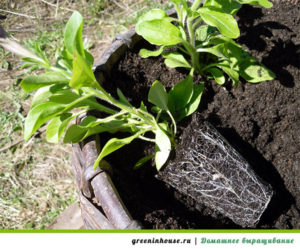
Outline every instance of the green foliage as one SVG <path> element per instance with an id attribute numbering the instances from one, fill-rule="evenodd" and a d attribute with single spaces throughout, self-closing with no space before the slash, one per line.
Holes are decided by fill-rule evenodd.
<path id="1" fill-rule="evenodd" d="M 150 89 L 148 97 L 149 102 L 151 102 L 162 110 L 168 110 L 168 96 L 166 91 L 162 83 L 158 81 L 155 81 Z"/>
<path id="2" fill-rule="evenodd" d="M 220 33 L 226 37 L 231 38 L 235 38 L 239 37 L 240 34 L 237 22 L 236 21 L 232 15 L 223 12 L 213 7 L 201 7 L 203 8 L 199 8 L 198 12 L 200 16 L 205 23 L 209 25 L 217 28 L 220 32 Z"/>
<path id="3" fill-rule="evenodd" d="M 111 133 L 122 132 L 132 134 L 125 138 L 112 138 L 104 145 L 94 166 L 98 167 L 103 158 L 138 138 L 155 143 L 156 147 L 155 155 L 148 156 L 140 160 L 136 165 L 140 166 L 154 156 L 157 169 L 161 169 L 168 159 L 171 150 L 175 144 L 174 140 L 177 131 L 176 122 L 188 115 L 197 108 L 203 88 L 192 84 L 193 69 L 187 78 L 167 92 L 161 82 L 155 81 L 149 91 L 148 99 L 157 111 L 156 117 L 149 113 L 142 102 L 139 109 L 131 105 L 120 89 L 117 89 L 118 100 L 114 98 L 102 88 L 95 78 L 92 68 L 93 58 L 88 52 L 83 49 L 81 37 L 83 20 L 79 12 L 74 12 L 67 24 L 65 31 L 64 46 L 58 55 L 54 66 L 51 65 L 41 51 L 37 53 L 38 57 L 34 59 L 27 57 L 25 61 L 45 68 L 46 73 L 35 76 L 27 76 L 22 80 L 21 85 L 28 92 L 36 90 L 30 111 L 25 121 L 25 129 L 24 134 L 26 141 L 34 134 L 39 127 L 48 122 L 46 137 L 49 142 L 57 143 L 62 136 L 65 143 L 76 143 L 92 135 L 107 132 Z M 185 58 L 177 52 L 162 53 L 169 65 L 191 67 Z M 166 18 L 167 25 L 172 25 L 173 31 L 178 28 L 169 23 L 169 19 L 163 11 L 158 10 L 144 16 L 144 20 L 151 22 L 153 18 L 160 17 Z M 90 110 L 97 110 L 101 117 L 88 116 L 82 120 L 80 124 L 70 124 L 75 118 Z M 176 42 L 176 38 L 180 33 L 179 29 L 176 36 L 172 31 L 168 40 L 169 44 Z M 155 139 L 144 136 L 150 132 L 154 133 Z M 101 105 L 96 99 L 102 99 Z M 155 53 L 161 53 L 162 50 Z"/>
<path id="4" fill-rule="evenodd" d="M 181 38 L 180 31 L 177 27 L 170 22 L 169 17 L 168 19 L 164 18 L 165 19 L 157 19 L 153 20 L 141 21 L 136 28 L 137 33 L 141 35 L 147 40 L 156 45 L 173 45 L 177 44 L 181 42 Z"/>
<path id="5" fill-rule="evenodd" d="M 162 167 L 166 162 L 168 158 L 169 154 L 171 150 L 171 143 L 169 138 L 166 134 L 162 129 L 157 129 L 155 132 L 155 138 L 156 148 L 155 161 L 157 170 L 160 170 Z"/>
<path id="6" fill-rule="evenodd" d="M 191 68 L 191 66 L 187 60 L 185 59 L 183 55 L 178 52 L 169 52 L 167 53 L 163 53 L 163 57 L 165 58 L 165 63 L 168 67 L 172 68 L 181 67 L 187 68 Z"/>
<path id="7" fill-rule="evenodd" d="M 21 83 L 21 87 L 27 92 L 30 92 L 49 85 L 68 84 L 69 80 L 64 75 L 56 73 L 57 72 L 50 72 L 40 75 L 27 76 L 23 79 Z"/>
<path id="8" fill-rule="evenodd" d="M 73 74 L 71 79 L 69 83 L 70 87 L 74 89 L 79 89 L 85 86 L 90 87 L 99 88 L 99 84 L 96 80 L 92 70 L 92 66 L 88 64 L 86 60 L 76 51 L 74 52 L 73 63 Z"/>
<path id="9" fill-rule="evenodd" d="M 168 17 L 166 13 L 162 10 L 156 9 L 151 10 L 140 17 L 136 26 L 136 32 L 149 42 L 155 45 L 162 45 L 157 51 L 149 51 L 145 49 L 140 50 L 140 54 L 143 58 L 162 55 L 165 59 L 165 64 L 170 67 L 180 67 L 189 68 L 197 74 L 213 77 L 218 84 L 223 85 L 226 79 L 224 73 L 232 80 L 234 86 L 238 86 L 239 76 L 252 83 L 255 83 L 274 79 L 275 75 L 256 59 L 252 57 L 237 44 L 232 40 L 239 37 L 240 33 L 234 14 L 240 9 L 243 4 L 250 4 L 268 8 L 272 7 L 272 3 L 267 0 L 208 0 L 204 1 L 196 0 L 191 5 L 185 0 L 171 0 L 177 12 L 177 18 Z M 178 52 L 171 52 L 165 53 L 164 50 L 171 47 L 176 48 Z M 208 64 L 203 63 L 202 59 L 206 54 L 210 59 Z M 198 99 L 201 94 L 193 99 Z M 200 91 L 201 87 L 196 89 Z"/>
<path id="10" fill-rule="evenodd" d="M 121 148 L 125 145 L 130 143 L 140 135 L 144 132 L 142 131 L 140 131 L 129 137 L 121 139 L 115 138 L 110 139 L 104 146 L 101 151 L 94 165 L 94 169 L 97 168 L 99 164 L 104 157 Z M 169 138 L 168 139 L 169 141 Z M 168 158 L 168 155 L 167 156 Z"/>
<path id="11" fill-rule="evenodd" d="M 205 8 L 207 6 L 214 7 L 220 10 L 222 10 L 222 12 L 229 14 L 235 14 L 241 7 L 241 3 L 237 2 L 239 1 L 231 0 L 206 0 L 204 4 Z"/>
<path id="12" fill-rule="evenodd" d="M 64 142 L 75 143 L 95 134 L 106 132 L 113 134 L 117 132 L 122 132 L 126 133 L 126 138 L 113 137 L 103 147 L 93 167 L 98 167 L 102 159 L 136 139 L 141 139 L 155 143 L 155 154 L 143 158 L 137 162 L 135 168 L 139 167 L 150 159 L 155 158 L 157 170 L 161 169 L 168 159 L 171 150 L 175 145 L 175 138 L 177 130 L 176 122 L 191 114 L 198 108 L 205 84 L 193 84 L 193 77 L 194 73 L 205 75 L 214 78 L 217 83 L 221 85 L 225 83 L 225 73 L 233 82 L 235 87 L 238 83 L 240 76 L 252 83 L 273 79 L 274 75 L 264 66 L 251 56 L 231 39 L 239 37 L 239 30 L 234 15 L 243 4 L 251 4 L 266 7 L 271 7 L 267 0 L 254 0 L 250 1 L 234 0 L 208 0 L 200 7 L 202 1 L 196 0 L 190 6 L 186 0 L 173 0 L 177 13 L 177 19 L 168 16 L 164 10 L 154 9 L 141 16 L 136 26 L 136 31 L 152 44 L 161 46 L 156 52 L 142 49 L 140 53 L 142 57 L 163 55 L 166 65 L 173 68 L 182 67 L 189 69 L 190 73 L 186 78 L 167 91 L 161 82 L 155 81 L 149 90 L 148 101 L 154 105 L 155 115 L 149 113 L 142 101 L 139 108 L 132 106 L 120 89 L 117 89 L 118 99 L 114 98 L 102 88 L 95 78 L 92 68 L 94 59 L 91 54 L 84 49 L 82 39 L 83 20 L 81 15 L 75 11 L 67 23 L 64 34 L 64 45 L 59 51 L 53 66 L 50 61 L 39 46 L 35 44 L 35 56 L 23 58 L 27 67 L 45 68 L 45 74 L 25 77 L 21 83 L 22 88 L 28 92 L 37 90 L 32 101 L 32 105 L 24 124 L 24 134 L 26 141 L 43 125 L 48 123 L 46 137 L 48 141 L 56 143 L 63 137 Z M 91 110 L 96 110 L 100 114 L 96 116 L 88 116 L 82 120 L 80 124 L 70 124 L 79 114 L 86 113 Z M 205 55 L 209 55 L 211 59 L 209 64 L 203 64 L 200 59 Z M 171 47 L 175 47 L 177 51 L 164 51 Z M 147 137 L 152 132 L 155 138 Z"/>
<path id="13" fill-rule="evenodd" d="M 180 110 L 178 120 L 180 120 L 184 118 L 185 117 L 190 115 L 196 111 L 200 103 L 202 95 L 204 88 L 204 84 L 200 84 L 198 85 L 194 85 L 193 88 L 193 94 L 191 99 L 187 105 L 182 109 Z"/>
<path id="14" fill-rule="evenodd" d="M 217 84 L 222 85 L 225 83 L 225 78 L 223 72 L 217 68 L 208 68 L 207 70 L 210 74 L 211 72 L 211 74 L 215 80 Z"/>
<path id="15" fill-rule="evenodd" d="M 177 84 L 169 91 L 168 96 L 169 99 L 168 106 L 176 120 L 180 120 L 184 109 L 185 109 L 190 102 L 194 93 L 193 80 L 193 79 L 192 75 L 190 75 L 187 77 L 182 81 Z"/>
<path id="16" fill-rule="evenodd" d="M 47 141 L 51 142 L 52 143 L 58 143 L 64 131 L 69 123 L 79 115 L 80 114 L 63 113 L 62 115 L 52 118 L 47 127 L 46 136 Z"/>
<path id="17" fill-rule="evenodd" d="M 51 102 L 50 101 L 38 105 L 31 109 L 26 118 L 25 123 L 24 136 L 25 140 L 28 140 L 39 127 L 47 121 L 55 117 L 56 116 L 63 110 L 65 105 L 63 104 Z"/>
<path id="18" fill-rule="evenodd" d="M 156 51 L 152 51 L 145 49 L 141 49 L 140 52 L 140 56 L 143 58 L 151 57 L 151 56 L 155 57 L 160 55 L 163 51 L 165 47 L 166 46 L 162 46 Z"/>
<path id="19" fill-rule="evenodd" d="M 131 105 L 120 89 L 117 89 L 118 99 L 114 98 L 102 88 L 95 78 L 92 68 L 94 58 L 83 48 L 82 35 L 83 18 L 75 11 L 67 23 L 64 35 L 64 46 L 56 57 L 55 65 L 51 65 L 37 45 L 34 57 L 23 58 L 28 66 L 35 66 L 45 69 L 45 73 L 39 75 L 27 76 L 21 81 L 21 87 L 28 92 L 37 90 L 34 96 L 31 108 L 26 118 L 24 126 L 24 136 L 26 141 L 43 125 L 48 123 L 46 137 L 49 142 L 57 143 L 62 137 L 65 143 L 76 143 L 92 135 L 107 132 L 111 133 L 124 132 L 130 135 L 125 138 L 112 137 L 103 147 L 93 167 L 98 167 L 103 158 L 138 138 L 155 143 L 157 149 L 154 156 L 158 170 L 165 164 L 174 145 L 174 139 L 176 132 L 176 123 L 168 107 L 168 100 L 169 96 L 162 84 L 157 80 L 149 90 L 149 99 L 159 110 L 156 117 L 149 113 L 143 103 L 137 108 Z M 70 124 L 75 118 L 90 110 L 97 110 L 101 118 L 90 115 L 83 119 L 80 124 Z M 150 132 L 154 133 L 155 139 L 144 136 Z M 144 159 L 138 162 L 139 167 L 148 160 Z M 96 99 L 102 100 L 101 105 Z M 171 125 L 168 124 L 171 119 Z M 164 113 L 168 115 L 160 115 Z"/>
<path id="20" fill-rule="evenodd" d="M 153 155 L 148 155 L 150 156 L 146 156 L 142 158 L 135 164 L 133 169 L 138 169 L 142 166 L 147 162 L 150 160 L 155 156 Z"/>
<path id="21" fill-rule="evenodd" d="M 67 23 L 64 34 L 64 42 L 66 50 L 70 55 L 70 56 L 74 55 L 75 51 L 82 56 L 85 56 L 83 48 L 82 37 L 83 19 L 79 12 L 75 11 Z"/>

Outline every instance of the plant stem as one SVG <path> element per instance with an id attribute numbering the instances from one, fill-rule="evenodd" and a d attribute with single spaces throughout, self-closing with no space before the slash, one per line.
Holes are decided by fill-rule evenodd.
<path id="1" fill-rule="evenodd" d="M 106 101 L 122 110 L 124 110 L 133 115 L 136 116 L 152 127 L 156 127 L 156 122 L 152 122 L 153 118 L 149 113 L 145 113 L 145 112 L 139 109 L 138 110 L 135 108 L 130 107 L 120 102 L 115 99 L 109 94 L 101 87 L 99 88 L 103 89 L 102 91 L 94 89 L 90 87 L 86 88 L 83 88 L 83 90 L 101 99 Z M 148 118 L 150 115 L 150 119 Z"/>
<path id="2" fill-rule="evenodd" d="M 195 47 L 195 37 L 193 27 L 193 22 L 189 17 L 187 20 L 187 26 L 190 40 L 190 44 L 194 47 Z"/>
<path id="3" fill-rule="evenodd" d="M 195 0 L 191 7 L 191 10 L 194 11 L 199 7 L 202 1 L 203 0 Z"/>
<path id="4" fill-rule="evenodd" d="M 195 32 L 195 30 L 200 23 L 202 22 L 202 18 L 198 17 L 198 19 L 193 23 L 192 28 L 193 32 Z"/>
<path id="5" fill-rule="evenodd" d="M 66 112 L 71 109 L 75 107 L 73 106 L 75 106 L 82 101 L 93 96 L 92 94 L 88 94 L 86 95 L 85 95 L 77 99 L 71 103 L 66 106 L 61 112 L 62 113 Z"/>
<path id="6" fill-rule="evenodd" d="M 175 4 L 175 8 L 177 13 L 178 19 L 179 26 L 180 24 L 182 27 L 182 15 L 180 7 L 179 9 L 179 4 Z"/>
<path id="7" fill-rule="evenodd" d="M 171 119 L 172 122 L 174 127 L 174 135 L 176 135 L 177 131 L 177 127 L 176 122 L 173 117 L 171 113 L 169 112 L 171 111 L 167 111 L 167 113 Z"/>
<path id="8" fill-rule="evenodd" d="M 105 112 L 109 114 L 113 114 L 117 113 L 117 111 L 108 107 L 102 105 L 98 103 L 93 103 L 95 102 L 91 103 L 91 106 L 93 106 L 97 109 L 101 111 Z"/>
<path id="9" fill-rule="evenodd" d="M 161 109 L 158 113 L 156 118 L 156 122 L 158 122 L 159 119 L 162 112 L 162 111 Z"/>
<path id="10" fill-rule="evenodd" d="M 212 63 L 206 66 L 201 69 L 201 73 L 208 69 L 209 68 L 216 66 L 219 66 L 221 64 L 217 63 Z"/>
<path id="11" fill-rule="evenodd" d="M 95 124 L 95 126 L 100 124 L 103 123 L 107 122 L 111 120 L 113 120 L 117 117 L 125 114 L 127 113 L 123 111 L 121 111 L 117 113 L 102 119 L 99 118 Z"/>
<path id="12" fill-rule="evenodd" d="M 52 71 L 61 73 L 62 74 L 67 78 L 70 80 L 71 78 L 71 74 L 64 70 L 61 70 L 60 68 L 53 66 L 48 67 L 44 66 L 45 68 Z"/>
<path id="13" fill-rule="evenodd" d="M 137 138 L 139 138 L 146 141 L 156 143 L 155 139 L 148 138 L 141 135 Z"/>
<path id="14" fill-rule="evenodd" d="M 196 72 L 198 73 L 200 72 L 199 55 L 196 50 L 195 47 L 194 47 L 189 43 L 188 42 L 183 40 L 182 43 L 185 48 L 188 52 L 191 57 L 192 61 L 192 65 Z"/>

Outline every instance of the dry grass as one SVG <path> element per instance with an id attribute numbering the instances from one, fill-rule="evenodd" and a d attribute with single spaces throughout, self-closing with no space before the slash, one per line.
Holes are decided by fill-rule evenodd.
<path id="1" fill-rule="evenodd" d="M 55 145 L 46 143 L 43 134 L 39 137 L 35 137 L 26 142 L 22 141 L 23 131 L 23 123 L 30 107 L 31 95 L 24 92 L 19 86 L 17 79 L 22 78 L 27 72 L 19 69 L 20 65 L 19 59 L 13 55 L 4 51 L 0 47 L 0 229 L 44 229 L 62 211 L 73 202 L 77 200 L 70 159 L 71 151 L 71 145 L 59 144 Z M 133 26 L 138 17 L 143 11 L 156 6 L 160 6 L 167 1 L 155 0 L 96 0 L 92 1 L 86 0 L 73 1 L 69 0 L 0 0 L 0 24 L 11 36 L 22 44 L 30 47 L 34 42 L 38 42 L 47 55 L 53 57 L 57 48 L 62 45 L 63 27 L 74 9 L 80 11 L 85 20 L 84 31 L 85 43 L 91 50 L 95 57 L 99 57 L 104 48 L 110 44 L 116 33 L 121 33 Z M 15 145 L 9 146 L 17 141 Z"/>
<path id="2" fill-rule="evenodd" d="M 70 145 L 51 145 L 45 144 L 43 139 L 32 140 L 19 147 L 15 152 L 9 151 L 0 155 L 0 160 L 5 163 L 1 164 L 0 182 L 0 189 L 1 193 L 0 204 L 0 228 L 18 229 L 31 228 L 42 229 L 54 218 L 70 204 L 76 200 L 76 194 L 74 190 L 72 171 L 70 164 Z M 8 157 L 11 161 L 7 161 Z"/>

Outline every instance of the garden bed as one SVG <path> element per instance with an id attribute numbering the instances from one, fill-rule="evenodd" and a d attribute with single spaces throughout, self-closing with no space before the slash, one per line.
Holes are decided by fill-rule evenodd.
<path id="1" fill-rule="evenodd" d="M 299 16 L 300 6 L 281 2 L 270 9 L 264 9 L 248 6 L 244 6 L 238 13 L 241 35 L 238 42 L 246 48 L 276 74 L 277 78 L 273 81 L 255 84 L 241 82 L 237 88 L 231 88 L 229 84 L 224 87 L 219 86 L 212 82 L 207 82 L 198 113 L 202 119 L 210 121 L 225 138 L 239 151 L 252 166 L 257 175 L 272 185 L 274 192 L 273 198 L 257 227 L 262 228 L 300 228 L 300 188 L 299 184 L 300 170 L 300 147 L 298 127 L 300 127 L 299 102 L 299 48 L 300 38 L 298 33 L 299 27 Z M 157 172 L 154 167 L 147 165 L 137 171 L 132 171 L 133 165 L 144 155 L 154 150 L 149 144 L 139 141 L 133 141 L 130 145 L 123 148 L 108 157 L 115 170 L 112 178 L 126 206 L 133 217 L 141 222 L 145 228 L 179 229 L 186 228 L 240 228 L 231 221 L 202 203 L 196 203 L 191 198 L 181 194 L 154 176 Z M 186 71 L 166 68 L 162 59 L 141 59 L 138 54 L 139 46 L 132 50 L 127 52 L 118 65 L 113 68 L 111 76 L 103 86 L 108 89 L 119 87 L 134 105 L 138 107 L 140 99 L 147 99 L 147 93 L 152 83 L 156 80 L 163 82 L 166 87 L 170 87 L 186 76 Z M 180 155 L 180 150 L 185 150 L 184 138 L 170 160 L 177 161 L 176 155 Z M 184 128 L 195 123 L 190 121 L 196 118 L 187 118 L 180 126 Z M 194 134 L 185 134 L 183 129 L 182 137 L 192 136 Z"/>

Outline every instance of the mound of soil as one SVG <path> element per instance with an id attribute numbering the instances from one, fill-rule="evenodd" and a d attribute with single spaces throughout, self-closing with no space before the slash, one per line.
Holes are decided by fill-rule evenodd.
<path id="1" fill-rule="evenodd" d="M 300 229 L 300 142 L 299 136 L 300 118 L 300 77 L 299 73 L 300 59 L 300 37 L 299 33 L 300 15 L 300 4 L 294 5 L 282 1 L 274 5 L 272 9 L 263 9 L 250 6 L 245 6 L 237 13 L 242 36 L 236 41 L 274 72 L 277 76 L 275 80 L 258 84 L 240 82 L 238 88 L 231 88 L 229 83 L 222 87 L 213 82 L 207 82 L 206 87 L 198 113 L 202 118 L 208 120 L 243 156 L 252 166 L 257 175 L 270 184 L 274 191 L 274 195 L 257 228 Z M 216 228 L 240 228 L 236 224 L 219 213 L 205 206 L 178 192 L 154 177 L 156 173 L 154 168 L 146 166 L 140 170 L 132 171 L 133 166 L 143 155 L 154 151 L 152 145 L 135 140 L 132 144 L 113 154 L 109 159 L 116 169 L 113 180 L 125 204 L 134 218 L 142 222 L 145 228 L 163 229 Z M 113 68 L 110 78 L 104 86 L 109 90 L 119 87 L 135 106 L 139 106 L 141 99 L 145 100 L 150 86 L 156 80 L 161 80 L 168 88 L 183 79 L 186 75 L 185 71 L 166 68 L 162 58 L 141 59 L 138 55 L 139 48 L 127 52 L 118 65 Z M 188 117 L 181 126 L 186 127 L 192 119 Z"/>

